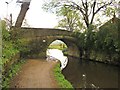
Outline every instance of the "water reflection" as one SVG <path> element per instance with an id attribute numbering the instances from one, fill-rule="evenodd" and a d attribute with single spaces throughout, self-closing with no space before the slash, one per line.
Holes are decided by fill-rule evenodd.
<path id="1" fill-rule="evenodd" d="M 78 88 L 84 88 L 82 89 L 88 88 L 92 88 L 98 90 L 96 89 L 103 88 L 118 88 L 118 67 L 113 66 L 101 63 L 83 60 L 81 59 L 71 57 L 67 57 L 63 55 L 62 51 L 57 49 L 48 49 L 47 52 L 47 60 L 59 60 L 61 63 L 61 69 L 66 79 L 72 83 L 73 87 Z M 68 63 L 68 58 L 69 58 L 69 62 Z"/>
<path id="2" fill-rule="evenodd" d="M 63 73 L 67 80 L 69 80 L 75 88 L 118 88 L 118 67 L 113 66 L 105 64 L 89 61 L 79 59 L 77 58 L 69 57 L 68 56 L 69 60 L 67 67 L 63 70 Z"/>
<path id="3" fill-rule="evenodd" d="M 59 60 L 61 63 L 61 67 L 60 67 L 62 71 L 64 68 L 65 68 L 68 62 L 68 58 L 65 56 L 64 56 L 62 51 L 57 49 L 48 49 L 46 53 L 47 53 L 47 60 L 46 58 L 47 62 L 49 60 L 57 60 L 55 61 Z"/>

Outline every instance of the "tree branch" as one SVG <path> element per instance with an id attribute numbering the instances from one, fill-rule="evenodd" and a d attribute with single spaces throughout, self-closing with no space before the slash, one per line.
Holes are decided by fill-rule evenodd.
<path id="1" fill-rule="evenodd" d="M 93 21 L 95 14 L 96 14 L 103 8 L 111 4 L 112 4 L 112 2 L 105 4 L 100 7 L 95 11 L 96 1 L 97 0 L 95 0 L 93 6 L 93 13 L 92 18 L 90 24 L 94 23 L 93 22 Z"/>
<path id="2" fill-rule="evenodd" d="M 80 6 L 75 3 L 75 2 L 72 2 L 73 5 L 70 5 L 80 11 L 82 14 L 85 21 L 87 27 L 89 27 L 89 19 L 88 19 L 88 5 L 86 5 L 84 9 L 80 7 Z M 86 3 L 87 4 L 87 2 Z M 75 6 L 76 6 L 76 7 Z M 84 11 L 83 11 L 84 10 Z"/>
<path id="3" fill-rule="evenodd" d="M 73 8 L 75 4 L 76 8 L 76 9 L 80 10 L 81 13 L 84 14 L 84 10 L 83 12 L 84 9 L 74 2 L 72 2 L 73 6 L 72 4 Z"/>
<path id="4" fill-rule="evenodd" d="M 86 0 L 85 4 L 86 6 L 85 11 L 85 15 L 87 23 L 89 24 L 89 20 L 88 11 L 88 4 L 87 0 Z"/>
<path id="5" fill-rule="evenodd" d="M 74 5 L 66 5 L 64 6 L 68 6 L 78 10 L 82 13 L 83 17 L 85 17 L 85 12 L 84 14 L 83 8 L 82 8 L 74 2 L 71 3 Z"/>
<path id="6" fill-rule="evenodd" d="M 105 4 L 98 8 L 94 14 L 98 13 L 101 9 L 113 3 L 111 2 L 106 4 Z"/>
<path id="7" fill-rule="evenodd" d="M 85 4 L 84 4 L 83 0 L 81 0 L 82 2 L 83 7 L 85 8 Z"/>
<path id="8" fill-rule="evenodd" d="M 95 12 L 96 0 L 94 0 L 93 5 L 93 13 L 92 18 L 90 24 L 92 24 L 95 14 Z"/>

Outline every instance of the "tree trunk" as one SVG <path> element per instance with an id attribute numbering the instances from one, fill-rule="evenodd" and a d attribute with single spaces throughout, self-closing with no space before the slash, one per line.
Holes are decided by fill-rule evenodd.
<path id="1" fill-rule="evenodd" d="M 17 20 L 15 24 L 16 27 L 21 27 L 22 25 L 22 23 L 26 14 L 26 13 L 29 8 L 30 3 L 26 3 L 26 2 L 22 4 L 20 13 L 19 14 Z"/>

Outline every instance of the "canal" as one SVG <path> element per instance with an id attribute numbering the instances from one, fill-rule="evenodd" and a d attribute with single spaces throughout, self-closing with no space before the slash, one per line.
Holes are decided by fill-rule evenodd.
<path id="1" fill-rule="evenodd" d="M 62 71 L 63 74 L 68 81 L 72 84 L 74 88 L 118 88 L 119 83 L 118 82 L 118 74 L 119 68 L 116 66 L 106 64 L 98 62 L 87 60 L 85 60 L 73 57 L 68 57 L 64 56 L 61 50 L 54 49 L 50 49 L 46 51 L 50 51 L 49 54 L 47 52 L 48 57 L 49 56 L 55 57 L 50 59 L 53 60 L 55 59 L 55 58 L 59 60 L 60 60 L 62 66 L 62 64 L 66 64 Z M 67 58 L 67 64 L 65 61 Z M 47 58 L 49 59 L 51 58 Z M 66 58 L 63 58 L 64 57 Z"/>
<path id="2" fill-rule="evenodd" d="M 118 88 L 118 67 L 105 64 L 91 61 L 88 61 L 76 58 L 70 57 L 68 57 L 68 63 L 65 69 L 63 69 L 62 73 L 63 73 L 66 79 L 71 82 L 74 88 Z"/>

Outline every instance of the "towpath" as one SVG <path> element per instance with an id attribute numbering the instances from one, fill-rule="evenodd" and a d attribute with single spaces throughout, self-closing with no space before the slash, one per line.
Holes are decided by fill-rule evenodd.
<path id="1" fill-rule="evenodd" d="M 11 81 L 10 88 L 58 88 L 57 82 L 56 81 L 54 77 L 53 69 L 56 64 L 56 62 L 54 61 L 48 61 L 40 59 L 29 59 L 22 67 L 18 74 L 14 77 L 13 78 Z"/>

